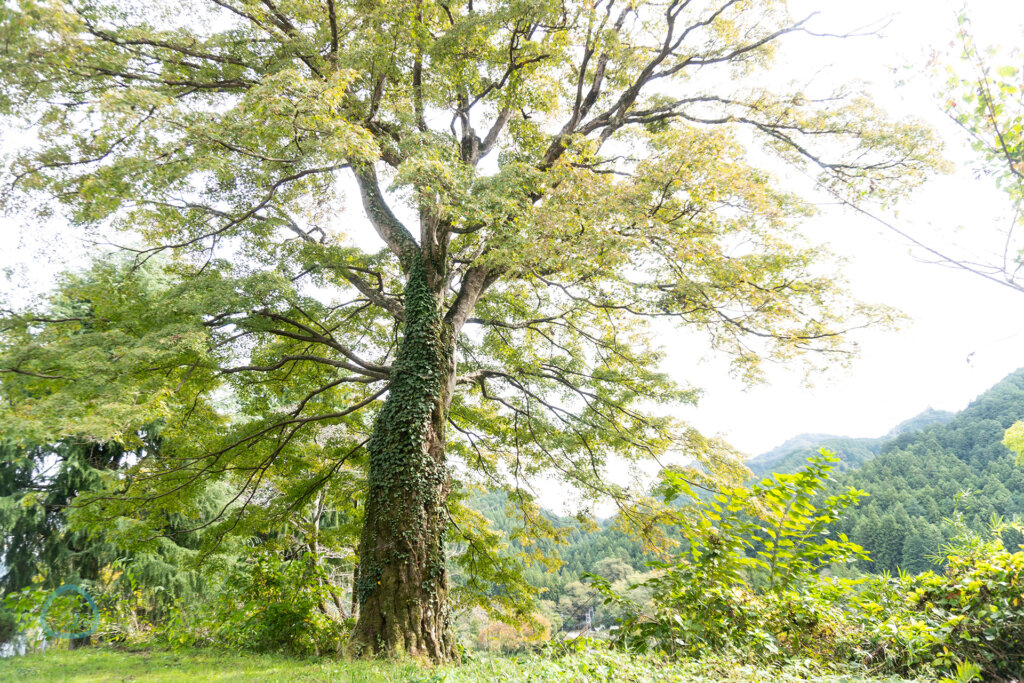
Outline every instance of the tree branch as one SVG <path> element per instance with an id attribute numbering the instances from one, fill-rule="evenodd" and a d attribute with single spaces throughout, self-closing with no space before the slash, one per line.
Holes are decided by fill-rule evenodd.
<path id="1" fill-rule="evenodd" d="M 456 332 L 461 330 L 477 302 L 486 289 L 500 277 L 500 272 L 484 266 L 473 266 L 468 269 L 463 277 L 459 292 L 445 316 L 445 322 Z"/>
<path id="2" fill-rule="evenodd" d="M 419 251 L 419 246 L 408 229 L 399 221 L 383 198 L 376 173 L 371 163 L 361 166 L 351 166 L 358 185 L 364 209 L 373 227 L 390 249 L 399 259 L 403 270 L 407 271 L 411 267 L 413 255 Z"/>

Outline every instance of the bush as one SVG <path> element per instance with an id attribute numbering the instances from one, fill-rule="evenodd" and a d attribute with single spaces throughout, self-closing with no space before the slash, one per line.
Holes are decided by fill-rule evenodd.
<path id="1" fill-rule="evenodd" d="M 210 605 L 203 605 L 204 612 L 198 619 L 188 606 L 180 606 L 163 628 L 162 639 L 173 645 L 182 646 L 214 645 L 266 653 L 279 652 L 303 656 L 334 652 L 340 649 L 346 630 L 345 624 L 327 615 L 323 607 L 331 599 L 327 576 L 308 553 L 295 560 L 284 560 L 272 552 L 260 550 L 230 571 L 219 595 Z"/>
<path id="2" fill-rule="evenodd" d="M 649 605 L 638 604 L 614 589 L 609 581 L 590 574 L 588 579 L 604 596 L 605 602 L 620 606 L 626 614 L 616 635 L 617 642 L 637 651 L 655 650 L 694 658 L 712 652 L 741 650 L 769 658 L 791 657 L 800 654 L 832 657 L 852 649 L 844 602 L 851 594 L 851 581 L 819 576 L 819 569 L 831 563 L 843 563 L 867 556 L 863 549 L 840 535 L 839 541 L 830 538 L 829 526 L 864 493 L 852 489 L 815 503 L 837 458 L 823 451 L 796 474 L 778 474 L 749 488 L 724 491 L 709 502 L 698 500 L 684 510 L 683 529 L 689 551 L 671 563 L 649 563 L 661 573 L 633 587 L 648 587 L 653 594 Z M 664 491 L 669 502 L 687 489 L 687 484 L 677 473 L 666 472 Z"/>
<path id="3" fill-rule="evenodd" d="M 32 651 L 42 646 L 46 640 L 41 625 L 42 608 L 51 591 L 35 587 L 26 587 L 19 591 L 9 593 L 3 599 L 0 611 L 8 617 L 3 617 L 8 624 L 4 627 L 9 629 L 10 641 L 22 639 L 28 651 Z"/>
<path id="4" fill-rule="evenodd" d="M 929 572 L 916 576 L 887 577 L 877 580 L 861 598 L 860 609 L 864 619 L 866 638 L 873 659 L 896 671 L 913 672 L 927 665 L 950 674 L 959 663 L 977 664 L 986 680 L 1007 680 L 1024 672 L 1024 552 L 1008 552 L 1003 544 L 1002 533 L 1012 529 L 1020 530 L 1020 525 L 993 521 L 990 536 L 984 537 L 969 531 L 957 520 L 961 534 L 943 550 L 944 575 Z"/>
<path id="5" fill-rule="evenodd" d="M 737 652 L 776 662 L 810 659 L 820 662 L 845 662 L 892 673 L 929 676 L 939 672 L 964 683 L 982 675 L 987 680 L 1008 680 L 1024 672 L 1024 552 L 1008 552 L 1003 539 L 1022 532 L 1022 525 L 994 520 L 988 537 L 970 532 L 958 515 L 951 521 L 960 534 L 935 560 L 945 566 L 944 572 L 853 580 L 825 576 L 825 567 L 867 557 L 865 551 L 842 536 L 833 540 L 828 528 L 862 493 L 854 490 L 822 500 L 821 495 L 834 459 L 824 452 L 796 475 L 777 475 L 750 488 L 725 492 L 709 502 L 695 500 L 688 525 L 682 527 L 689 549 L 673 562 L 653 564 L 660 572 L 640 584 L 652 590 L 652 600 L 643 604 L 630 600 L 605 579 L 590 574 L 589 579 L 605 600 L 622 608 L 625 614 L 615 638 L 618 644 L 637 651 L 655 651 L 689 658 Z M 665 477 L 668 499 L 686 483 L 675 484 L 671 473 Z"/>
<path id="6" fill-rule="evenodd" d="M 19 625 L 19 621 L 16 614 L 0 606 L 0 645 L 5 645 L 13 642 L 17 637 L 20 630 Z"/>

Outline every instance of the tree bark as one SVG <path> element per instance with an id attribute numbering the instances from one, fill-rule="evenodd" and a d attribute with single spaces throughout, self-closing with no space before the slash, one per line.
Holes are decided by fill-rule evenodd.
<path id="1" fill-rule="evenodd" d="M 455 369 L 452 327 L 442 320 L 440 296 L 433 292 L 423 258 L 416 254 L 410 269 L 404 297 L 406 313 L 402 338 L 392 371 L 388 397 L 377 419 L 367 448 L 369 453 L 368 489 L 360 547 L 358 583 L 355 588 L 360 606 L 358 619 L 350 643 L 350 651 L 357 656 L 377 655 L 426 657 L 439 662 L 457 658 L 448 602 L 449 585 L 444 549 L 445 507 L 450 481 L 445 459 L 445 423 Z"/>
<path id="2" fill-rule="evenodd" d="M 359 606 L 357 584 L 358 586 L 359 567 L 358 558 L 353 566 L 351 584 L 351 608 L 350 610 L 352 617 L 358 618 L 359 613 Z M 356 552 L 357 556 L 361 553 L 357 547 Z"/>

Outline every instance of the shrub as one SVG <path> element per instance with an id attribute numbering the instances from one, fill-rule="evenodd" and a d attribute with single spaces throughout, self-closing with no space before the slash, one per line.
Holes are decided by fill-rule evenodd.
<path id="1" fill-rule="evenodd" d="M 850 648 L 844 600 L 851 594 L 850 581 L 819 576 L 819 569 L 831 563 L 844 563 L 867 554 L 844 536 L 832 540 L 828 526 L 864 493 L 854 490 L 813 503 L 823 489 L 833 464 L 839 459 L 824 451 L 796 474 L 778 474 L 749 488 L 720 492 L 711 502 L 697 500 L 680 515 L 689 550 L 671 563 L 650 563 L 661 572 L 637 585 L 652 590 L 650 605 L 638 604 L 614 589 L 609 581 L 590 574 L 589 579 L 609 603 L 620 606 L 625 614 L 615 640 L 629 648 L 642 651 L 653 649 L 676 655 L 698 656 L 711 652 L 742 650 L 766 657 L 792 656 L 798 653 L 834 656 L 839 649 Z M 664 491 L 669 502 L 688 489 L 686 482 L 675 472 L 666 472 Z"/>
<path id="2" fill-rule="evenodd" d="M 45 635 L 41 626 L 42 607 L 52 591 L 36 587 L 26 587 L 19 591 L 10 593 L 3 598 L 1 612 L 8 615 L 10 641 L 22 639 L 28 652 L 41 648 L 45 641 Z"/>
<path id="3" fill-rule="evenodd" d="M 1021 530 L 1021 525 L 993 520 L 989 537 L 971 532 L 957 519 L 960 535 L 943 550 L 944 574 L 929 572 L 916 576 L 885 577 L 878 579 L 860 598 L 860 612 L 864 617 L 866 640 L 873 658 L 893 670 L 910 673 L 928 665 L 949 674 L 961 663 L 977 664 L 986 680 L 1007 680 L 1024 672 L 1024 552 L 1007 552 L 1001 536 L 1008 530 Z"/>
<path id="4" fill-rule="evenodd" d="M 219 594 L 197 619 L 187 606 L 180 606 L 163 627 L 162 638 L 172 644 L 181 646 L 208 645 L 223 646 L 260 652 L 282 652 L 303 656 L 338 651 L 345 635 L 345 624 L 327 615 L 323 607 L 331 599 L 327 576 L 308 553 L 294 560 L 284 560 L 274 552 L 259 550 L 245 562 L 241 562 L 231 570 Z"/>
<path id="5" fill-rule="evenodd" d="M 621 607 L 626 615 L 615 638 L 619 644 L 638 651 L 652 650 L 694 658 L 713 653 L 742 652 L 777 661 L 810 657 L 818 661 L 845 661 L 902 674 L 930 676 L 937 672 L 952 677 L 944 680 L 969 681 L 979 674 L 987 680 L 1008 680 L 1024 672 L 1024 552 L 1010 552 L 1003 543 L 1007 536 L 1019 537 L 1024 526 L 994 519 L 987 537 L 969 531 L 958 514 L 950 521 L 960 533 L 935 560 L 945 566 L 944 573 L 904 574 L 855 580 L 826 577 L 821 570 L 834 561 L 843 564 L 867 554 L 843 535 L 833 540 L 828 528 L 862 493 L 852 489 L 841 495 L 820 499 L 834 458 L 824 452 L 796 475 L 777 475 L 748 489 L 724 492 L 709 502 L 697 500 L 688 509 L 691 523 L 683 528 L 689 550 L 672 562 L 653 564 L 661 572 L 640 584 L 653 590 L 650 603 L 632 602 L 607 580 L 591 575 L 589 579 L 605 600 Z M 666 478 L 667 499 L 686 483 L 675 484 L 671 473 Z"/>
<path id="6" fill-rule="evenodd" d="M 14 613 L 0 606 L 0 645 L 5 645 L 13 642 L 16 638 L 20 630 L 18 617 Z"/>

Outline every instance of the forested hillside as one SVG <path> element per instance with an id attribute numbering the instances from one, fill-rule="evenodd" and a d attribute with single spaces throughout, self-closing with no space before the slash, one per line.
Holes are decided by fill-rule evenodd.
<path id="1" fill-rule="evenodd" d="M 1024 370 L 1017 370 L 978 398 L 950 421 L 899 435 L 881 445 L 878 456 L 837 477 L 837 488 L 852 486 L 871 494 L 837 528 L 871 552 L 872 562 L 861 562 L 863 568 L 873 571 L 895 571 L 899 567 L 916 573 L 932 566 L 927 558 L 954 534 L 946 519 L 952 518 L 956 504 L 969 527 L 981 530 L 994 514 L 1005 517 L 1024 514 L 1024 469 L 1014 463 L 1014 457 L 1002 442 L 1007 428 L 1024 417 Z"/>
<path id="2" fill-rule="evenodd" d="M 803 466 L 808 458 L 824 448 L 833 452 L 841 458 L 835 470 L 841 472 L 858 467 L 881 452 L 882 448 L 897 436 L 918 431 L 928 426 L 947 423 L 954 418 L 954 414 L 929 408 L 920 414 L 901 423 L 884 436 L 875 438 L 853 438 L 819 434 L 804 434 L 791 438 L 781 445 L 748 461 L 747 465 L 756 476 L 764 476 L 773 472 L 793 472 Z"/>
<path id="3" fill-rule="evenodd" d="M 1005 517 L 1024 514 L 1024 471 L 1003 443 L 1006 428 L 1024 417 L 1024 368 L 1006 377 L 957 414 L 930 409 L 900 424 L 880 438 L 849 438 L 821 435 L 801 435 L 747 463 L 757 477 L 797 471 L 820 448 L 834 452 L 839 458 L 832 493 L 854 487 L 870 494 L 837 525 L 837 530 L 869 551 L 871 559 L 858 562 L 861 569 L 873 572 L 904 570 L 917 573 L 935 566 L 929 558 L 956 534 L 950 522 L 956 508 L 963 514 L 965 523 L 974 530 L 984 529 L 994 515 Z"/>
<path id="4" fill-rule="evenodd" d="M 853 486 L 870 494 L 836 528 L 869 551 L 872 559 L 859 561 L 860 568 L 874 572 L 903 570 L 918 573 L 934 566 L 929 557 L 955 533 L 949 521 L 956 505 L 970 529 L 982 530 L 994 515 L 1005 517 L 1024 514 L 1024 473 L 1002 441 L 1007 428 L 1024 416 L 1024 368 L 1013 373 L 979 397 L 957 415 L 931 409 L 900 424 L 881 438 L 845 438 L 802 434 L 769 452 L 753 458 L 748 464 L 758 478 L 774 472 L 794 472 L 805 463 L 808 457 L 823 447 L 840 457 L 833 492 Z"/>

